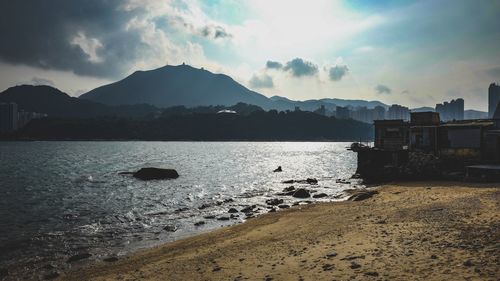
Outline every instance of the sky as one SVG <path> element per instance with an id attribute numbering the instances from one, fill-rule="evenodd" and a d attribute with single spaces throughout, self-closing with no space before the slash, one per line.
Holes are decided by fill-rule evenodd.
<path id="1" fill-rule="evenodd" d="M 73 96 L 77 96 L 99 86 L 122 79 L 135 71 L 185 63 L 217 73 L 225 73 L 247 87 L 268 96 L 278 95 L 297 100 L 328 98 L 379 100 L 388 104 L 398 103 L 411 107 L 429 106 L 434 107 L 436 103 L 460 97 L 465 99 L 465 109 L 487 110 L 487 88 L 491 82 L 500 82 L 500 0 L 424 0 L 420 1 L 400 0 L 307 0 L 92 0 L 78 1 L 56 0 L 15 0 L 0 3 L 0 90 L 19 84 L 52 85 Z"/>

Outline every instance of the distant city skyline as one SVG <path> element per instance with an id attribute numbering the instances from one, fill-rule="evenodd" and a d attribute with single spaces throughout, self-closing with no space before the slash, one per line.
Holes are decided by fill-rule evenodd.
<path id="1" fill-rule="evenodd" d="M 368 1 L 364 0 L 340 1 L 275 1 L 191 0 L 107 1 L 93 0 L 76 2 L 72 1 L 55 0 L 50 2 L 36 1 L 8 1 L 0 5 L 0 27 L 2 38 L 0 46 L 0 90 L 19 84 L 44 84 L 54 86 L 75 97 L 94 88 L 123 78 L 136 70 L 148 70 L 168 64 L 188 64 L 218 73 L 225 73 L 249 88 L 268 96 L 280 95 L 295 100 L 330 98 L 379 100 L 387 104 L 400 104 L 411 108 L 434 105 L 443 101 L 461 98 L 465 99 L 465 109 L 488 110 L 488 86 L 493 82 L 500 82 L 500 1 L 437 0 L 411 1 Z"/>

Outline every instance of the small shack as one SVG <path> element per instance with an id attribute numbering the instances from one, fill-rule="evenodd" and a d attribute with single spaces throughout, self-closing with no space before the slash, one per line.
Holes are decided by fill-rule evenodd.
<path id="1" fill-rule="evenodd" d="M 465 173 L 467 166 L 489 165 L 489 171 L 493 165 L 500 165 L 500 118 L 493 119 L 466 120 L 442 122 L 438 112 L 417 112 L 411 114 L 410 121 L 398 120 L 374 120 L 375 134 L 374 147 L 358 149 L 358 173 L 362 178 L 366 175 L 370 177 L 395 178 L 410 175 L 416 177 L 423 174 L 428 175 L 433 174 L 438 175 L 456 173 Z M 473 168 L 471 174 L 477 174 L 478 168 Z"/>

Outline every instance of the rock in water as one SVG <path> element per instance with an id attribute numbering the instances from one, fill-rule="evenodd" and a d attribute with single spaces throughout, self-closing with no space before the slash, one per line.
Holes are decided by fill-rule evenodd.
<path id="1" fill-rule="evenodd" d="M 272 172 L 282 172 L 282 167 L 281 166 L 277 166 L 279 167 Z"/>
<path id="2" fill-rule="evenodd" d="M 313 195 L 313 198 L 323 198 L 328 196 L 328 195 L 324 193 L 321 193 Z"/>
<path id="3" fill-rule="evenodd" d="M 152 168 L 141 168 L 141 169 L 133 174 L 134 177 L 139 179 L 142 180 L 148 180 L 167 179 L 175 179 L 179 177 L 179 175 L 176 170 L 172 169 Z"/>
<path id="4" fill-rule="evenodd" d="M 274 206 L 279 205 L 283 203 L 283 199 L 273 198 L 275 199 L 270 199 L 266 200 L 266 203 L 269 205 Z"/>
<path id="5" fill-rule="evenodd" d="M 312 184 L 313 185 L 318 183 L 318 180 L 314 178 L 307 178 L 306 181 L 308 184 Z"/>
<path id="6" fill-rule="evenodd" d="M 305 189 L 301 188 L 294 192 L 293 197 L 300 198 L 309 198 L 311 196 L 309 191 Z"/>
<path id="7" fill-rule="evenodd" d="M 178 229 L 177 226 L 173 225 L 167 225 L 163 228 L 165 231 L 172 232 L 178 231 L 176 230 Z"/>

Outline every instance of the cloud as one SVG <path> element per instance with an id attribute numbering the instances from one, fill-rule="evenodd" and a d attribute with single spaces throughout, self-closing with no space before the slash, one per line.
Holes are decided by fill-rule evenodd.
<path id="1" fill-rule="evenodd" d="M 380 84 L 376 86 L 375 89 L 378 94 L 390 94 L 392 91 L 389 87 L 385 85 Z"/>
<path id="2" fill-rule="evenodd" d="M 251 79 L 250 78 L 249 85 L 253 88 L 273 88 L 274 86 L 273 80 L 272 77 L 266 74 L 262 74 L 260 75 L 254 74 Z"/>
<path id="3" fill-rule="evenodd" d="M 33 77 L 30 82 L 29 84 L 38 85 L 44 85 L 55 86 L 55 84 L 52 80 L 44 78 L 37 77 Z"/>
<path id="4" fill-rule="evenodd" d="M 489 75 L 494 78 L 500 79 L 500 66 L 498 67 L 494 67 L 486 70 L 486 73 Z"/>
<path id="5" fill-rule="evenodd" d="M 201 35 L 205 37 L 210 39 L 214 39 L 231 38 L 232 36 L 231 34 L 227 32 L 225 28 L 221 26 L 207 25 L 201 29 Z"/>
<path id="6" fill-rule="evenodd" d="M 231 36 L 222 25 L 202 19 L 195 23 L 189 23 L 202 16 L 183 17 L 180 8 L 174 7 L 174 2 L 154 1 L 87 0 L 83 1 L 52 0 L 48 3 L 41 1 L 20 0 L 3 2 L 0 11 L 0 32 L 1 36 L 0 53 L 0 61 L 13 65 L 23 65 L 50 70 L 69 71 L 82 76 L 109 78 L 118 78 L 140 67 L 152 68 L 171 63 L 179 63 L 183 61 L 205 62 L 203 49 L 199 43 L 192 43 L 190 37 L 175 36 L 175 22 L 193 31 L 189 35 L 203 37 L 215 40 Z"/>
<path id="7" fill-rule="evenodd" d="M 274 61 L 272 61 L 268 60 L 266 63 L 266 68 L 271 69 L 282 69 L 283 66 L 282 63 Z"/>
<path id="8" fill-rule="evenodd" d="M 314 64 L 312 62 L 306 61 L 300 58 L 296 58 L 292 60 L 288 62 L 287 62 L 283 68 L 284 71 L 290 71 L 293 76 L 297 77 L 308 76 L 312 76 L 317 74 L 318 72 L 318 67 Z"/>
<path id="9" fill-rule="evenodd" d="M 347 74 L 349 70 L 347 66 L 345 65 L 337 65 L 335 66 L 330 68 L 329 71 L 329 78 L 334 81 L 339 81 Z"/>

